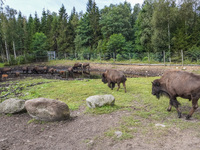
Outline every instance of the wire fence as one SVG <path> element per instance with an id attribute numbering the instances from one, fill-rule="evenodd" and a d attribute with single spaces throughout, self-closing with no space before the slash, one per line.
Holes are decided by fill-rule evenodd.
<path id="1" fill-rule="evenodd" d="M 64 53 L 58 52 L 60 53 L 52 52 L 47 54 L 49 55 L 45 56 L 38 56 L 31 54 L 22 55 L 15 57 L 11 55 L 9 58 L 9 62 L 6 57 L 1 55 L 0 60 L 0 62 L 8 63 L 10 65 L 15 65 L 28 63 L 35 62 L 42 62 L 56 59 L 57 60 L 63 60 L 61 59 L 70 60 L 77 60 L 106 61 L 136 63 L 155 64 L 159 63 L 160 64 L 166 65 L 171 64 L 188 65 L 193 64 L 200 65 L 200 51 L 192 52 L 185 52 L 181 51 L 176 53 L 173 53 L 173 55 L 168 52 L 162 51 L 164 52 L 150 53 L 146 53 L 148 52 L 142 53 L 126 53 L 122 54 L 110 53 Z"/>
<path id="2" fill-rule="evenodd" d="M 143 53 L 128 53 L 124 54 L 106 53 L 80 53 L 82 54 L 75 53 L 77 54 L 71 53 L 57 53 L 55 59 L 59 60 L 63 59 L 70 60 L 92 60 L 105 61 L 109 60 L 114 61 L 119 61 L 117 62 L 124 61 L 134 62 L 143 63 L 148 63 L 150 64 L 155 63 L 159 63 L 164 65 L 171 64 L 187 65 L 191 64 L 195 64 L 200 65 L 200 51 L 196 53 L 184 52 L 182 50 L 178 53 L 173 53 L 173 55 L 172 55 L 168 52 L 162 51 L 164 52 L 150 53 L 147 52 Z"/>

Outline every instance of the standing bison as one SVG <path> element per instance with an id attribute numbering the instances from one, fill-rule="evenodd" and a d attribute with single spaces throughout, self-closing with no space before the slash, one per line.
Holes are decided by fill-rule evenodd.
<path id="1" fill-rule="evenodd" d="M 174 106 L 176 108 L 178 115 L 179 118 L 181 118 L 181 112 L 178 107 L 180 104 L 177 100 L 176 98 L 179 97 L 187 99 L 192 100 L 192 107 L 189 113 L 186 117 L 186 119 L 189 119 L 197 108 L 198 108 L 198 100 L 200 97 L 200 76 L 195 74 L 182 71 L 168 71 L 159 79 L 154 80 L 152 83 L 152 94 L 156 96 L 159 99 L 161 95 L 165 95 L 165 96 L 169 97 L 170 100 L 168 109 L 166 110 L 171 111 L 172 106 Z"/>
<path id="2" fill-rule="evenodd" d="M 108 83 L 108 87 L 110 87 L 113 91 L 114 86 L 115 88 L 115 83 L 117 83 L 118 87 L 117 91 L 118 91 L 120 87 L 120 83 L 123 83 L 124 89 L 126 94 L 126 87 L 125 83 L 127 79 L 126 78 L 123 72 L 115 70 L 108 70 L 102 74 L 102 82 L 104 83 Z"/>

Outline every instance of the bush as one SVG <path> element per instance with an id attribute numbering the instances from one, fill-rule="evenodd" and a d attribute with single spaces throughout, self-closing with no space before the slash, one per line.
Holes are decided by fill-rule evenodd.
<path id="1" fill-rule="evenodd" d="M 117 61 L 121 61 L 124 60 L 122 56 L 123 55 L 117 54 L 116 59 Z"/>

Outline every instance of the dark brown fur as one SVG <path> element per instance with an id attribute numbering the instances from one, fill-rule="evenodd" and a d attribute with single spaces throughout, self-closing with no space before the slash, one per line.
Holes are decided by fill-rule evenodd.
<path id="1" fill-rule="evenodd" d="M 73 69 L 77 69 L 82 68 L 82 64 L 80 63 L 75 63 L 73 67 Z"/>
<path id="2" fill-rule="evenodd" d="M 32 72 L 35 73 L 39 74 L 40 73 L 47 73 L 48 68 L 46 66 L 44 67 L 39 67 L 37 66 L 33 68 Z"/>
<path id="3" fill-rule="evenodd" d="M 88 63 L 84 63 L 82 64 L 83 70 L 89 69 L 90 68 L 90 64 Z"/>
<path id="4" fill-rule="evenodd" d="M 105 70 L 107 71 L 103 73 L 102 76 L 102 82 L 107 83 L 108 83 L 108 87 L 110 87 L 113 91 L 114 86 L 115 88 L 115 83 L 117 83 L 118 87 L 117 91 L 118 91 L 120 87 L 120 83 L 123 83 L 124 89 L 126 94 L 126 87 L 125 83 L 127 79 L 126 78 L 123 72 L 115 70 Z"/>
<path id="5" fill-rule="evenodd" d="M 50 72 L 52 76 L 55 72 L 56 74 L 56 69 L 52 68 L 51 67 L 48 71 L 49 74 Z"/>
<path id="6" fill-rule="evenodd" d="M 26 65 L 26 67 L 22 67 L 22 69 L 23 73 L 27 73 L 28 74 L 29 69 Z"/>
<path id="7" fill-rule="evenodd" d="M 5 74 L 9 72 L 11 73 L 12 69 L 13 68 L 1 68 L 0 70 L 2 74 Z"/>
<path id="8" fill-rule="evenodd" d="M 200 97 L 200 76 L 192 73 L 190 73 L 183 71 L 168 71 L 159 79 L 154 80 L 152 83 L 152 94 L 156 96 L 158 99 L 160 96 L 161 95 L 165 95 L 169 97 L 170 101 L 169 106 L 167 110 L 171 112 L 171 108 L 173 105 L 176 109 L 178 114 L 179 119 L 181 117 L 181 113 L 178 107 L 180 104 L 177 100 L 176 98 L 179 97 L 187 99 L 192 100 L 192 108 L 186 118 L 187 119 L 189 119 L 197 108 L 198 108 L 198 100 Z"/>
<path id="9" fill-rule="evenodd" d="M 18 77 L 20 76 L 20 72 L 15 72 L 15 76 Z"/>

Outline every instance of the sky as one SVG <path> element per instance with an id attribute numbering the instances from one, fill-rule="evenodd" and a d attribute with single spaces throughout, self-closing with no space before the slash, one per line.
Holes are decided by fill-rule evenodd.
<path id="1" fill-rule="evenodd" d="M 3 0 L 4 2 L 4 6 L 9 5 L 9 7 L 14 9 L 18 11 L 18 12 L 21 11 L 22 15 L 27 17 L 28 18 L 31 13 L 34 18 L 35 12 L 37 12 L 38 17 L 41 17 L 43 9 L 48 10 L 50 10 L 50 12 L 54 12 L 58 13 L 58 12 L 62 5 L 63 4 L 68 14 L 69 16 L 74 6 L 76 10 L 76 12 L 81 12 L 82 10 L 84 14 L 86 11 L 86 5 L 88 1 L 89 0 Z M 103 6 L 108 6 L 111 4 L 117 4 L 124 3 L 125 0 L 94 0 L 92 0 L 96 2 L 98 8 L 101 9 L 105 7 Z M 126 1 L 130 3 L 132 7 L 133 8 L 135 4 L 140 3 L 142 6 L 142 4 L 144 0 L 126 0 Z"/>

